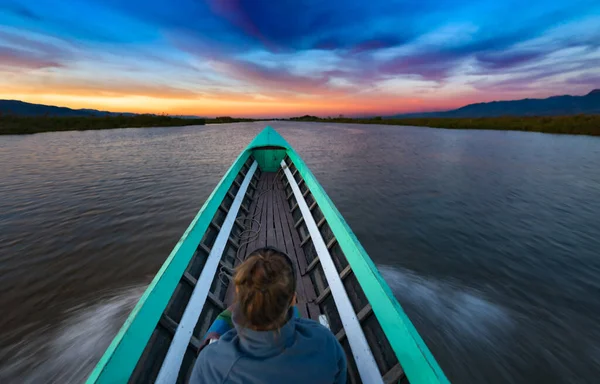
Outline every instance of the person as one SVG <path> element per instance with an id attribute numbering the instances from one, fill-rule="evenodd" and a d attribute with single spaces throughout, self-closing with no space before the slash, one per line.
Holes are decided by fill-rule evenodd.
<path id="1" fill-rule="evenodd" d="M 303 383 L 346 384 L 347 366 L 345 353 L 335 336 L 326 328 L 316 321 L 301 318 L 296 307 L 296 274 L 292 261 L 285 253 L 274 248 L 269 247 L 255 250 L 236 270 L 233 279 L 235 287 L 235 300 L 231 308 L 221 313 L 209 329 L 190 376 L 189 384 L 211 383 L 281 383 L 290 384 Z"/>

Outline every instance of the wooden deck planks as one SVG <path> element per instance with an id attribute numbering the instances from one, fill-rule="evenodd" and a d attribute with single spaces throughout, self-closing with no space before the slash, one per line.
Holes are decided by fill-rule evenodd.
<path id="1" fill-rule="evenodd" d="M 240 253 L 241 258 L 245 259 L 249 253 L 257 248 L 268 245 L 274 246 L 286 252 L 295 264 L 298 280 L 297 290 L 298 308 L 302 316 L 318 320 L 318 312 L 312 303 L 317 298 L 309 275 L 302 276 L 301 271 L 306 270 L 306 258 L 304 252 L 300 246 L 300 239 L 297 231 L 294 226 L 293 218 L 283 188 L 283 182 L 279 179 L 275 179 L 276 173 L 263 172 L 257 184 L 256 198 L 250 204 L 248 217 L 253 217 L 260 221 L 260 226 L 257 222 L 252 222 L 252 229 L 256 230 L 260 228 L 258 236 L 247 245 L 242 246 Z M 227 293 L 224 304 L 228 306 L 233 302 L 233 287 L 231 286 Z"/>
<path id="2" fill-rule="evenodd" d="M 312 283 L 308 275 L 302 276 L 302 266 L 306 264 L 306 257 L 303 250 L 300 245 L 300 241 L 298 233 L 294 226 L 294 220 L 289 208 L 289 204 L 287 200 L 283 188 L 282 180 L 277 180 L 277 197 L 280 203 L 283 208 L 280 212 L 280 222 L 282 223 L 284 238 L 288 247 L 287 253 L 295 262 L 297 270 L 298 284 L 297 293 L 299 302 L 312 302 L 316 297 Z"/>
<path id="3" fill-rule="evenodd" d="M 274 191 L 273 213 L 274 219 L 274 223 L 276 235 L 276 247 L 288 253 L 287 248 L 285 241 L 282 222 L 281 223 L 280 217 L 282 208 L 281 207 L 281 203 L 277 193 Z"/>
<path id="4" fill-rule="evenodd" d="M 272 189 L 267 194 L 267 214 L 266 225 L 267 223 L 266 232 L 266 246 L 272 246 L 277 247 L 276 235 L 277 235 L 275 228 L 274 219 L 274 214 L 275 196 L 278 192 Z M 269 188 L 273 188 L 274 173 L 267 174 Z"/>
<path id="5" fill-rule="evenodd" d="M 249 218 L 254 218 L 259 219 L 258 214 L 262 208 L 264 201 L 263 196 L 260 196 L 262 191 L 262 186 L 264 182 L 263 173 L 257 183 L 257 189 L 254 194 L 252 202 L 250 204 L 248 214 L 244 217 Z M 241 259 L 245 259 L 248 254 L 257 248 L 253 239 L 256 237 L 253 232 L 242 235 L 246 239 L 250 237 L 251 241 L 247 244 L 245 240 L 242 241 L 238 238 L 233 239 L 238 243 L 242 243 L 238 252 L 238 254 Z M 229 284 L 224 301 L 226 307 L 232 304 L 234 297 L 234 289 L 233 284 Z M 251 220 L 241 221 L 244 227 L 243 232 L 250 228 L 254 231 L 259 231 L 260 223 Z M 234 268 L 241 262 L 236 258 L 234 261 Z"/>
<path id="6" fill-rule="evenodd" d="M 278 221 L 281 227 L 281 238 L 283 242 L 283 246 L 282 250 L 284 250 L 291 256 L 295 253 L 295 249 L 289 225 L 287 223 L 288 220 L 285 213 L 289 210 L 288 206 L 285 202 L 284 192 L 281 190 L 275 195 L 275 202 L 278 207 L 279 218 Z M 277 186 L 281 188 L 281 183 L 279 180 Z"/>
<path id="7" fill-rule="evenodd" d="M 257 204 L 255 207 L 255 211 L 250 214 L 249 217 L 252 217 L 257 220 L 252 222 L 252 231 L 259 231 L 263 227 L 261 215 L 265 201 L 265 197 L 266 193 L 264 192 L 266 187 L 266 173 L 262 173 L 258 183 L 257 198 Z M 243 259 L 245 259 L 247 255 L 255 249 L 259 247 L 259 236 L 252 235 L 252 241 L 248 245 L 246 251 L 243 255 Z"/>

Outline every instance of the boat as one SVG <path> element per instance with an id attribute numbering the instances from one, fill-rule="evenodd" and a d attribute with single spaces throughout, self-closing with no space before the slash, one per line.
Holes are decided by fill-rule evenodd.
<path id="1" fill-rule="evenodd" d="M 348 362 L 348 383 L 449 383 L 432 354 L 360 243 L 315 177 L 294 149 L 272 128 L 267 126 L 240 154 L 203 205 L 156 275 L 89 377 L 86 383 L 185 383 L 188 379 L 204 335 L 213 321 L 233 300 L 233 288 L 229 278 L 235 267 L 254 249 L 265 246 L 272 246 L 285 251 L 293 261 L 299 277 L 297 286 L 298 310 L 303 317 L 314 319 L 330 329 L 344 348 Z"/>

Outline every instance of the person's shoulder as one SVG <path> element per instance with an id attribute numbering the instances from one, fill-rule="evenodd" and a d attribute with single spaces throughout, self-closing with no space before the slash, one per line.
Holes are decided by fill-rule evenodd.
<path id="1" fill-rule="evenodd" d="M 296 320 L 296 329 L 301 333 L 307 334 L 314 338 L 322 339 L 330 342 L 333 341 L 337 342 L 335 335 L 327 328 L 320 323 L 316 321 L 309 319 L 300 318 Z"/>
<path id="2" fill-rule="evenodd" d="M 225 378 L 231 367 L 236 361 L 239 356 L 236 350 L 234 339 L 236 335 L 228 335 L 229 331 L 220 338 L 202 348 L 197 357 L 193 372 L 194 381 L 189 380 L 192 384 L 210 382 L 219 382 Z"/>
<path id="3" fill-rule="evenodd" d="M 198 356 L 199 360 L 201 358 L 210 360 L 223 358 L 225 356 L 231 356 L 235 355 L 236 351 L 235 342 L 236 344 L 237 334 L 233 331 L 229 331 L 217 339 L 205 346 L 200 352 Z"/>

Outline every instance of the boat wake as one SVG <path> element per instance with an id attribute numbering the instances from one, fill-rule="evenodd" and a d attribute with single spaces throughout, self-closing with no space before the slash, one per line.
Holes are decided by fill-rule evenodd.
<path id="1" fill-rule="evenodd" d="M 17 382 L 25 384 L 44 383 L 79 383 L 84 382 L 116 334 L 144 291 L 144 287 L 130 287 L 116 295 L 108 295 L 107 298 L 89 307 L 76 307 L 69 311 L 68 316 L 58 327 L 54 328 L 47 327 L 36 331 L 21 341 L 0 351 L 0 355 L 11 357 L 0 365 L 0 382 Z"/>
<path id="2" fill-rule="evenodd" d="M 413 323 L 430 327 L 443 335 L 442 340 L 464 344 L 466 337 L 478 343 L 484 343 L 495 348 L 515 326 L 515 322 L 510 313 L 507 309 L 486 299 L 481 292 L 461 287 L 448 281 L 440 281 L 419 276 L 409 271 L 399 269 L 389 266 L 379 265 L 378 269 L 403 306 L 407 311 Z"/>

